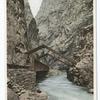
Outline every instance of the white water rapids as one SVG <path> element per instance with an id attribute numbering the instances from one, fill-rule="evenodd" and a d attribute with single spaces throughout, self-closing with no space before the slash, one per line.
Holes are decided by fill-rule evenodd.
<path id="1" fill-rule="evenodd" d="M 49 96 L 49 100 L 93 100 L 93 95 L 86 92 L 86 90 L 85 90 L 81 87 L 75 85 L 70 82 L 66 77 L 66 73 L 64 73 L 64 74 L 56 76 L 52 76 L 46 79 L 40 83 L 39 84 L 40 89 L 47 92 L 48 96 Z"/>

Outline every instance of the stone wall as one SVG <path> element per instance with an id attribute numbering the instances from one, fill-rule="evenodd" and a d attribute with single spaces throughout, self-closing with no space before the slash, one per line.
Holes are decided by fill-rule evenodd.
<path id="1" fill-rule="evenodd" d="M 14 87 L 17 88 L 16 85 L 20 87 L 19 88 L 23 89 L 21 90 L 25 89 L 23 90 L 28 90 L 33 91 L 35 89 L 36 85 L 36 73 L 33 71 L 25 69 L 8 69 L 8 71 L 7 75 L 10 80 L 10 83 L 13 85 L 10 87 L 14 89 Z M 15 89 L 15 93 L 17 90 L 18 89 Z"/>

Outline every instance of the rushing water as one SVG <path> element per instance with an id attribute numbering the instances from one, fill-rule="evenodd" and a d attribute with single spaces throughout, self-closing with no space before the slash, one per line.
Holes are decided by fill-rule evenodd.
<path id="1" fill-rule="evenodd" d="M 40 89 L 47 92 L 49 96 L 49 100 L 93 100 L 93 95 L 88 93 L 81 87 L 75 85 L 71 83 L 71 82 L 67 80 L 65 72 L 64 74 L 57 76 L 53 76 L 48 78 L 40 83 L 39 84 Z"/>

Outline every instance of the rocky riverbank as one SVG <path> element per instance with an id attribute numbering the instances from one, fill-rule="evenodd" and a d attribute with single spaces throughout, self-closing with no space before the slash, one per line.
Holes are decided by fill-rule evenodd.
<path id="1" fill-rule="evenodd" d="M 8 78 L 9 76 L 7 84 L 8 86 L 7 93 L 8 91 L 8 100 L 48 100 L 48 96 L 47 93 L 42 91 L 37 88 L 36 81 L 36 73 L 34 71 L 30 71 L 23 69 L 8 69 L 8 76 L 7 74 Z"/>
<path id="2" fill-rule="evenodd" d="M 19 97 L 18 94 L 13 91 L 12 89 L 8 88 L 7 90 L 8 98 L 6 99 L 11 100 L 48 100 L 48 96 L 46 92 L 41 91 L 41 93 L 38 93 L 36 90 L 35 92 L 29 91 L 25 91 L 27 90 L 23 91 L 23 92 Z"/>

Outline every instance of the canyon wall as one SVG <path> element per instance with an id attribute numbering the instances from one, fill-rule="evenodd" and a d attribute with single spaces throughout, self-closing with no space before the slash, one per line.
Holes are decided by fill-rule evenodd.
<path id="1" fill-rule="evenodd" d="M 8 68 L 7 71 L 7 78 L 9 79 L 8 84 L 8 100 L 11 97 L 15 98 L 14 97 L 13 92 L 18 93 L 16 94 L 20 97 L 23 94 L 25 94 L 27 93 L 28 97 L 26 98 L 31 97 L 29 96 L 32 91 L 35 91 L 36 85 L 36 74 L 34 70 L 32 69 L 26 70 L 28 69 L 22 68 L 14 68 L 15 65 L 19 66 L 23 66 L 30 65 L 30 67 L 33 62 L 34 64 L 34 55 L 31 55 L 29 60 L 29 55 L 24 54 L 24 52 L 29 51 L 27 50 L 32 49 L 32 45 L 30 41 L 28 41 L 30 37 L 34 44 L 36 42 L 32 40 L 29 35 L 34 36 L 34 34 L 38 34 L 36 30 L 37 30 L 36 22 L 34 18 L 31 13 L 27 0 L 7 0 L 7 64 L 11 65 L 12 68 Z M 12 91 L 13 89 L 12 96 L 9 96 L 10 91 L 9 89 L 9 87 Z M 34 96 L 30 98 L 32 99 L 31 100 L 34 100 Z M 24 98 L 20 100 L 24 100 L 25 95 L 24 97 Z M 29 99 L 25 99 L 26 100 L 30 100 Z M 31 29 L 31 30 L 28 29 L 32 28 Z"/>
<path id="2" fill-rule="evenodd" d="M 19 53 L 22 51 L 28 50 L 27 49 L 25 45 L 25 40 L 24 35 L 26 31 L 27 28 L 24 13 L 25 13 L 24 8 L 24 1 L 22 0 L 17 0 L 19 1 L 13 0 L 7 0 L 7 63 L 12 64 L 18 64 L 25 65 L 26 63 L 27 56 L 23 54 Z"/>
<path id="3" fill-rule="evenodd" d="M 74 66 L 66 65 L 70 68 L 67 68 L 67 78 L 74 83 L 81 86 L 84 86 L 90 89 L 93 88 L 93 0 L 43 0 L 42 4 L 38 13 L 36 17 L 37 25 L 39 29 L 38 38 L 39 36 L 39 45 L 43 44 L 47 45 L 53 49 L 60 53 L 65 57 L 70 60 L 74 59 L 76 61 L 75 65 L 72 61 L 73 65 Z M 46 52 L 48 51 L 43 51 Z"/>
<path id="4" fill-rule="evenodd" d="M 27 0 L 7 0 L 7 63 L 11 64 L 26 65 L 27 63 L 28 55 L 26 55 L 23 53 L 33 48 L 35 48 L 37 41 L 37 37 L 36 39 L 38 32 L 38 28 L 37 30 L 36 22 L 32 14 Z M 33 55 L 31 58 L 35 59 L 34 58 Z"/>

